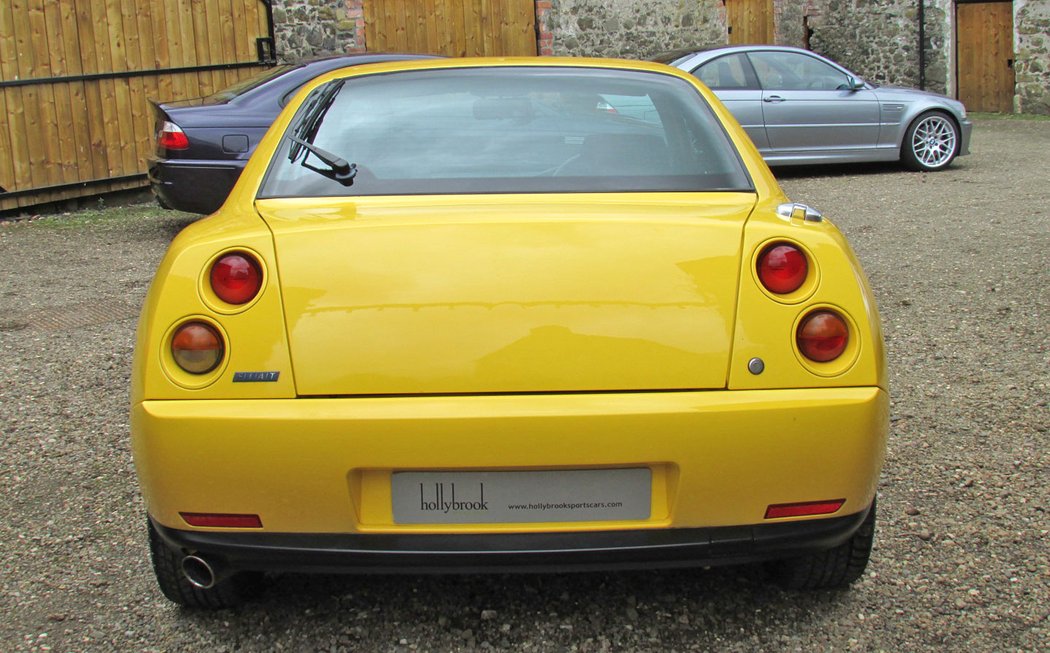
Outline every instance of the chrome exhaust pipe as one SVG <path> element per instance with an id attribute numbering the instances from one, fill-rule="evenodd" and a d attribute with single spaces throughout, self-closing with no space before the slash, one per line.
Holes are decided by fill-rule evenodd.
<path id="1" fill-rule="evenodd" d="M 189 555 L 182 558 L 181 569 L 183 574 L 190 584 L 199 589 L 211 589 L 218 583 L 225 574 L 220 566 L 214 562 L 197 555 Z"/>

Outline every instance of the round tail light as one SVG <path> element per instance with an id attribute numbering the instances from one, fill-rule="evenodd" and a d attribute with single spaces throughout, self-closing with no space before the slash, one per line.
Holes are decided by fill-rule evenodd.
<path id="1" fill-rule="evenodd" d="M 816 362 L 829 362 L 839 357 L 845 350 L 849 341 L 849 328 L 844 318 L 836 312 L 829 310 L 817 310 L 805 317 L 799 325 L 796 334 L 797 347 L 806 358 Z"/>
<path id="2" fill-rule="evenodd" d="M 210 282 L 213 291 L 220 300 L 229 304 L 239 305 L 248 303 L 259 293 L 262 283 L 262 274 L 260 266 L 253 256 L 240 252 L 232 252 L 221 257 L 213 264 L 210 274 Z"/>
<path id="3" fill-rule="evenodd" d="M 774 294 L 788 294 L 800 288 L 806 280 L 808 273 L 808 262 L 804 253 L 799 247 L 785 243 L 775 243 L 765 248 L 758 259 L 757 270 L 759 278 L 764 287 Z"/>
<path id="4" fill-rule="evenodd" d="M 178 366 L 187 372 L 194 374 L 204 374 L 213 370 L 220 364 L 224 355 L 224 348 L 223 339 L 215 328 L 203 322 L 189 322 L 177 328 L 172 337 L 171 349 L 173 357 Z"/>

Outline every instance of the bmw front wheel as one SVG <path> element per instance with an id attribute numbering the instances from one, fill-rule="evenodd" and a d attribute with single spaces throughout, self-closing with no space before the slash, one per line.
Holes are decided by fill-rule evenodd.
<path id="1" fill-rule="evenodd" d="M 902 148 L 901 157 L 904 164 L 911 169 L 921 171 L 934 171 L 947 167 L 958 153 L 960 146 L 959 128 L 951 117 L 941 111 L 931 111 L 920 115 L 911 125 L 906 132 Z"/>

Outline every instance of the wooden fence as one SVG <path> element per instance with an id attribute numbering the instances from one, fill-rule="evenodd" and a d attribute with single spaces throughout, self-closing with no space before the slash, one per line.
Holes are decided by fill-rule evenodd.
<path id="1" fill-rule="evenodd" d="M 149 100 L 166 101 L 206 96 L 258 71 L 259 66 L 273 63 L 273 24 L 269 0 L 0 0 L 0 211 L 145 185 L 145 159 L 151 151 L 154 127 Z"/>
<path id="2" fill-rule="evenodd" d="M 365 22 L 365 43 L 369 51 L 411 52 L 435 54 L 458 57 L 467 56 L 532 56 L 537 54 L 536 11 L 535 0 L 366 0 L 363 6 Z"/>

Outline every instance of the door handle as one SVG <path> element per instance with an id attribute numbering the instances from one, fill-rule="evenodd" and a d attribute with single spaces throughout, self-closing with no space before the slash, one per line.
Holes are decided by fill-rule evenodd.
<path id="1" fill-rule="evenodd" d="M 786 101 L 783 97 L 776 95 L 771 95 L 763 97 L 763 101 L 769 103 L 780 103 Z"/>

